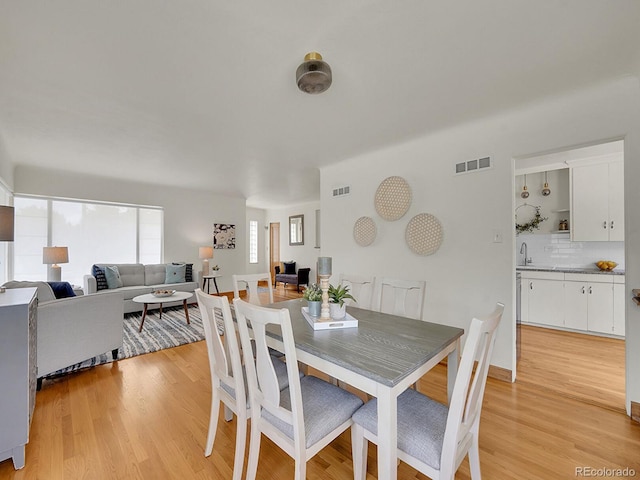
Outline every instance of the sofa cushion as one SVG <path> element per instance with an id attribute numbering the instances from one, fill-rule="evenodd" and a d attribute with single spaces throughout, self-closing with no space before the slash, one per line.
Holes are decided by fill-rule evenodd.
<path id="1" fill-rule="evenodd" d="M 143 264 L 109 264 L 117 266 L 120 274 L 120 277 L 123 283 L 123 286 L 130 286 L 145 285 L 145 269 Z M 100 268 L 105 268 L 108 264 L 97 264 Z"/>
<path id="2" fill-rule="evenodd" d="M 184 264 L 179 265 L 167 264 L 166 267 L 166 274 L 165 283 L 169 284 L 180 283 L 184 283 L 185 279 L 186 265 Z"/>
<path id="3" fill-rule="evenodd" d="M 144 266 L 144 282 L 139 284 L 152 285 L 164 284 L 166 279 L 166 264 L 149 264 Z"/>
<path id="4" fill-rule="evenodd" d="M 296 274 L 296 269 L 295 271 L 296 264 L 295 260 L 291 262 L 283 262 L 284 268 L 284 274 Z"/>
<path id="5" fill-rule="evenodd" d="M 103 268 L 102 268 L 97 265 L 92 265 L 92 274 L 96 279 L 96 289 L 99 291 L 108 289 L 108 286 L 105 273 Z"/>
<path id="6" fill-rule="evenodd" d="M 119 288 L 123 286 L 123 283 L 120 274 L 118 266 L 114 265 L 110 265 L 105 267 L 105 274 L 107 282 L 109 289 Z"/>
<path id="7" fill-rule="evenodd" d="M 6 288 L 11 289 L 16 288 L 37 287 L 37 297 L 39 302 L 46 302 L 51 301 L 56 299 L 53 291 L 51 287 L 48 283 L 41 281 L 10 281 L 2 285 Z"/>

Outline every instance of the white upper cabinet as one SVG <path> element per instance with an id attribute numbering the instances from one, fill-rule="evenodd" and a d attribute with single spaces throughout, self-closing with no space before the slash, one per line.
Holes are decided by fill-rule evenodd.
<path id="1" fill-rule="evenodd" d="M 607 163 L 598 163 L 571 167 L 571 218 L 572 216 L 571 227 L 572 241 L 624 241 L 624 174 L 622 161 L 614 161 Z"/>

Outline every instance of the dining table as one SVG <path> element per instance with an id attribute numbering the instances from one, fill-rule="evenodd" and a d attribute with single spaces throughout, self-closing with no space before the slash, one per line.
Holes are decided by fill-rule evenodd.
<path id="1" fill-rule="evenodd" d="M 397 397 L 442 360 L 447 357 L 447 392 L 450 401 L 457 371 L 460 353 L 460 342 L 464 329 L 348 306 L 346 312 L 358 321 L 358 327 L 323 330 L 314 330 L 303 316 L 302 307 L 306 306 L 306 300 L 296 299 L 265 305 L 277 309 L 285 308 L 289 311 L 294 337 L 298 361 L 377 398 L 378 404 L 378 479 L 395 480 L 397 476 Z M 283 352 L 282 337 L 278 326 L 267 327 L 268 343 L 270 347 Z"/>

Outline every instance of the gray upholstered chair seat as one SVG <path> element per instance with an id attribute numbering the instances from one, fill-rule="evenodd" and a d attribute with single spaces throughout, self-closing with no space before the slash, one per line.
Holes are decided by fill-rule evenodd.
<path id="1" fill-rule="evenodd" d="M 397 398 L 398 405 L 397 441 L 398 449 L 407 453 L 437 470 L 440 466 L 441 456 L 448 413 L 448 407 L 437 402 L 412 389 L 408 389 Z M 367 430 L 377 435 L 377 400 L 373 399 L 358 410 L 353 416 L 353 421 Z"/>
<path id="2" fill-rule="evenodd" d="M 282 390 L 288 388 L 289 383 L 286 364 L 283 360 L 284 357 L 277 357 L 272 355 L 271 358 L 280 388 Z M 235 400 L 235 389 L 221 380 L 221 388 L 231 395 Z M 245 392 L 248 392 L 248 385 L 245 367 L 242 367 L 245 387 Z M 247 400 L 246 405 L 248 409 L 250 406 L 250 399 L 247 395 Z M 301 372 L 299 372 L 300 379 L 305 375 Z"/>
<path id="3" fill-rule="evenodd" d="M 303 404 L 304 424 L 306 439 L 306 448 L 310 447 L 323 438 L 330 432 L 349 419 L 353 414 L 363 403 L 361 399 L 355 395 L 316 377 L 306 376 L 300 381 Z M 263 410 L 263 418 L 280 430 L 287 436 L 293 440 L 293 426 L 277 418 L 268 412 Z M 291 400 L 288 388 L 281 391 L 280 406 L 291 411 Z"/>

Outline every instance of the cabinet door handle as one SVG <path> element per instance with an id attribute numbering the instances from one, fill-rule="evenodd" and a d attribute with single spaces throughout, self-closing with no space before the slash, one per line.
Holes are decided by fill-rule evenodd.
<path id="1" fill-rule="evenodd" d="M 582 294 L 585 294 L 585 288 L 583 285 L 582 290 Z"/>
<path id="2" fill-rule="evenodd" d="M 607 227 L 607 221 L 604 221 L 603 224 L 603 228 L 606 229 Z"/>
<path id="3" fill-rule="evenodd" d="M 533 282 L 530 282 L 529 286 L 530 290 L 533 290 Z"/>
<path id="4" fill-rule="evenodd" d="M 592 288 L 590 285 L 589 290 L 589 294 L 592 294 Z"/>
<path id="5" fill-rule="evenodd" d="M 614 228 L 614 223 L 613 219 L 610 223 L 610 229 L 613 230 Z"/>

